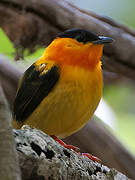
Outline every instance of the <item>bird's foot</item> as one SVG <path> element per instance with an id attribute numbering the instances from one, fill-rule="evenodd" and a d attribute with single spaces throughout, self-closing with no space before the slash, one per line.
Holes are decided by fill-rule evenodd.
<path id="1" fill-rule="evenodd" d="M 72 145 L 69 145 L 65 143 L 60 139 L 55 136 L 56 135 L 51 135 L 52 138 L 64 147 L 68 149 L 73 150 L 79 154 L 79 155 L 88 157 L 90 159 L 96 162 L 100 162 L 102 161 L 98 158 L 88 153 L 80 153 L 79 150 L 81 150 L 77 147 Z"/>
<path id="2" fill-rule="evenodd" d="M 102 161 L 98 158 L 88 153 L 79 153 L 80 155 L 85 156 L 92 160 L 96 162 L 100 162 Z"/>
<path id="3" fill-rule="evenodd" d="M 52 138 L 64 147 L 68 149 L 73 150 L 76 152 L 79 152 L 80 149 L 78 147 L 71 145 L 69 145 L 65 143 L 60 139 L 55 136 L 56 135 L 51 135 Z"/>

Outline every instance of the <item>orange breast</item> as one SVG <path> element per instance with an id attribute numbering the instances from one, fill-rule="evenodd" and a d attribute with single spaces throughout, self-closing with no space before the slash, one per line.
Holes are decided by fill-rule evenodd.
<path id="1" fill-rule="evenodd" d="M 39 61 L 41 62 L 45 60 L 43 59 L 50 60 L 51 60 L 57 63 L 57 62 L 63 65 L 68 65 L 79 66 L 83 68 L 91 69 L 91 70 L 96 67 L 102 56 L 103 45 L 93 45 L 92 43 L 88 43 L 84 44 L 79 42 L 74 39 L 68 38 L 57 38 L 50 44 L 43 55 L 40 59 Z"/>

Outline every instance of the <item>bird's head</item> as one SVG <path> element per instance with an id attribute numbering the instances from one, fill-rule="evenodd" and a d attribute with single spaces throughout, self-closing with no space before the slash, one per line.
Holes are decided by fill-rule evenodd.
<path id="1" fill-rule="evenodd" d="M 70 29 L 59 34 L 56 38 L 48 47 L 45 51 L 43 57 L 47 58 L 48 60 L 52 60 L 62 64 L 65 64 L 79 66 L 86 68 L 94 68 L 100 61 L 102 56 L 103 46 L 106 43 L 110 43 L 113 41 L 112 38 L 102 36 L 98 36 L 95 34 L 89 31 L 80 29 Z"/>

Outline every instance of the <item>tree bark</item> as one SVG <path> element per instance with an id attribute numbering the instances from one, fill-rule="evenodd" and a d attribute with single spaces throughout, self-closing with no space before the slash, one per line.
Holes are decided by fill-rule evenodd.
<path id="1" fill-rule="evenodd" d="M 126 176 L 119 172 L 114 169 L 110 169 L 105 166 L 100 164 L 101 163 L 96 163 L 86 157 L 82 156 L 75 152 L 67 149 L 62 146 L 58 143 L 54 141 L 51 137 L 45 134 L 41 131 L 36 129 L 33 129 L 27 126 L 22 126 L 24 127 L 20 130 L 14 130 L 14 135 L 17 145 L 17 149 L 19 157 L 20 166 L 22 174 L 22 179 L 29 180 L 42 180 L 46 179 L 55 180 L 80 180 L 84 179 L 89 180 L 97 180 L 101 179 L 108 180 L 129 180 Z"/>
<path id="2" fill-rule="evenodd" d="M 132 78 L 134 81 L 135 71 L 135 53 L 134 49 L 135 43 L 135 32 L 125 26 L 118 23 L 111 19 L 106 17 L 100 16 L 91 12 L 85 11 L 74 6 L 70 3 L 65 0 L 28 0 L 0 0 L 0 26 L 7 34 L 13 43 L 15 48 L 17 48 L 17 56 L 23 56 L 23 50 L 27 48 L 32 52 L 39 46 L 44 46 L 48 44 L 54 38 L 56 34 L 66 29 L 73 28 L 73 27 L 87 29 L 95 32 L 100 35 L 104 35 L 112 37 L 115 41 L 115 42 L 105 47 L 104 53 L 103 64 L 104 68 L 109 71 L 120 73 L 125 76 Z"/>
<path id="3" fill-rule="evenodd" d="M 23 72 L 23 70 L 18 68 L 16 64 L 12 61 L 2 55 L 0 55 L 0 83 L 2 86 L 6 97 L 9 103 L 11 110 L 12 108 L 12 106 L 14 101 L 17 88 L 19 79 Z"/>
<path id="4" fill-rule="evenodd" d="M 14 139 L 12 133 L 11 121 L 10 123 L 11 116 L 10 111 L 6 100 L 1 87 L 0 88 L 0 179 L 3 180 L 21 180 L 20 175 L 20 169 L 19 169 L 17 153 L 16 152 Z"/>
<path id="5" fill-rule="evenodd" d="M 81 130 L 67 138 L 65 140 L 66 143 L 71 144 L 80 148 L 81 152 L 88 152 L 101 159 L 103 164 L 108 165 L 106 166 L 112 167 L 125 174 L 129 177 L 133 179 L 135 179 L 135 168 L 134 163 L 135 165 L 135 159 L 131 153 L 122 144 L 108 129 L 104 127 L 103 123 L 100 120 L 100 123 L 98 119 L 99 118 L 95 117 L 94 118 L 88 121 L 88 122 Z"/>

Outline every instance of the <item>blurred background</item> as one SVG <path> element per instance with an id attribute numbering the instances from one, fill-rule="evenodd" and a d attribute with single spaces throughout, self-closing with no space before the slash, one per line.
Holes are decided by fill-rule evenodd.
<path id="1" fill-rule="evenodd" d="M 111 84 L 107 84 L 104 86 L 104 90 L 103 97 L 107 104 L 111 107 L 111 111 L 104 106 L 104 109 L 100 109 L 98 115 L 106 122 L 108 123 L 111 128 L 110 129 L 121 141 L 133 154 L 135 157 L 135 145 L 134 141 L 135 137 L 135 85 L 129 79 L 125 78 L 115 83 Z M 108 16 L 119 22 L 128 26 L 134 29 L 135 29 L 135 13 L 134 9 L 135 5 L 135 1 L 133 0 L 127 1 L 129 0 L 85 0 L 85 4 L 83 0 L 71 0 L 72 2 L 73 3 L 81 8 L 93 11 L 94 12 L 103 16 Z M 107 110 L 108 113 L 105 113 L 105 109 Z M 112 110 L 114 114 L 112 115 Z"/>
<path id="2" fill-rule="evenodd" d="M 100 106 L 98 110 L 98 115 L 109 125 L 110 129 L 120 140 L 133 154 L 135 157 L 135 145 L 134 141 L 135 137 L 135 86 L 130 80 L 126 78 L 122 78 L 122 82 L 121 80 L 116 82 L 117 83 L 110 84 L 106 84 L 104 87 L 103 98 L 109 106 L 109 107 L 103 106 L 105 107 Z M 89 10 L 97 13 L 103 16 L 107 16 L 114 19 L 115 20 L 132 28 L 135 29 L 135 13 L 134 9 L 135 5 L 135 1 L 133 0 L 127 1 L 129 0 L 85 0 L 85 4 L 83 0 L 72 0 L 69 2 L 71 2 L 80 7 L 81 8 Z"/>
<path id="3" fill-rule="evenodd" d="M 122 79 L 112 83 L 107 83 L 104 85 L 103 100 L 100 105 L 95 114 L 100 117 L 105 123 L 109 130 L 125 145 L 134 156 L 135 154 L 135 145 L 134 141 L 135 137 L 135 130 L 134 132 L 135 124 L 135 87 L 132 81 L 126 78 L 122 77 Z M 97 13 L 103 16 L 108 16 L 118 21 L 119 22 L 129 26 L 130 27 L 135 29 L 135 13 L 134 9 L 135 5 L 135 1 L 133 0 L 93 0 L 68 0 L 83 9 L 86 9 Z M 12 59 L 14 58 L 15 50 L 12 44 L 1 28 L 0 30 L 0 53 L 4 54 Z M 31 55 L 28 54 L 28 52 L 25 52 L 25 61 L 21 62 L 17 62 L 19 66 L 23 66 L 24 68 L 29 64 L 36 60 L 40 56 L 41 56 L 44 50 L 45 49 L 41 48 Z"/>

